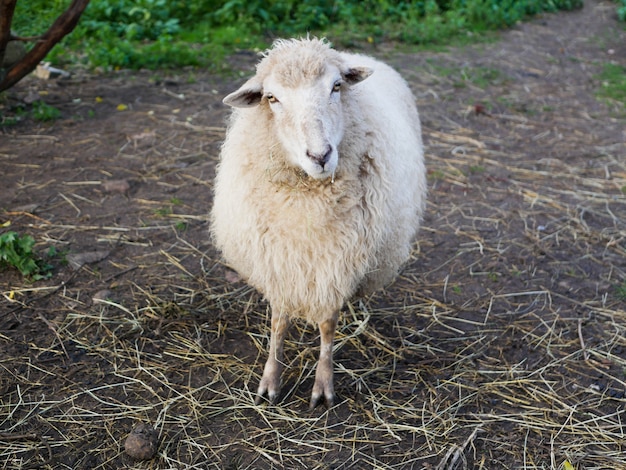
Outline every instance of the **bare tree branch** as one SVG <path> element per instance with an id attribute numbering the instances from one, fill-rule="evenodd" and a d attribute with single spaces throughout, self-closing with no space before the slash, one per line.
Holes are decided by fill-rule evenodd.
<path id="1" fill-rule="evenodd" d="M 34 70 L 39 63 L 58 42 L 75 28 L 81 15 L 89 3 L 89 0 L 73 0 L 71 4 L 65 12 L 59 16 L 50 28 L 27 54 L 22 60 L 9 69 L 6 75 L 0 83 L 0 91 L 8 89 L 29 73 Z M 0 54 L 4 56 L 4 51 L 10 35 L 10 26 L 14 8 L 18 0 L 0 0 Z M 6 35 L 6 43 L 2 42 Z M 7 15 L 5 18 L 5 9 Z"/>

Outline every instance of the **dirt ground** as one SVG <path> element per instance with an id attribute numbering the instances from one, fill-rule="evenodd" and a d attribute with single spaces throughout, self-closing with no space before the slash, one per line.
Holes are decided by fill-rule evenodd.
<path id="1" fill-rule="evenodd" d="M 0 129 L 0 224 L 10 221 L 8 229 L 35 237 L 40 254 L 55 246 L 52 278 L 31 283 L 12 270 L 0 271 L 0 467 L 10 469 L 542 469 L 626 469 L 626 122 L 624 106 L 596 98 L 603 63 L 626 64 L 626 30 L 615 20 L 615 4 L 589 0 L 581 11 L 542 16 L 500 34 L 496 41 L 439 52 L 415 52 L 385 44 L 366 50 L 399 68 L 414 90 L 423 122 L 430 190 L 427 214 L 410 263 L 393 285 L 373 296 L 347 304 L 338 329 L 335 366 L 337 403 L 331 410 L 307 408 L 318 343 L 315 327 L 297 322 L 287 343 L 283 393 L 278 406 L 254 405 L 254 395 L 266 356 L 269 329 L 267 304 L 223 266 L 207 235 L 212 180 L 228 111 L 220 99 L 251 73 L 257 56 L 242 51 L 228 65 L 241 74 L 212 75 L 192 69 L 174 73 L 123 71 L 102 77 L 77 72 L 68 80 L 42 81 L 29 76 L 0 100 L 4 117 L 19 116 L 18 108 L 38 98 L 61 110 L 61 119 L 43 123 L 27 118 Z M 125 436 L 139 423 L 151 423 L 159 435 L 155 458 L 137 462 L 124 453 Z"/>

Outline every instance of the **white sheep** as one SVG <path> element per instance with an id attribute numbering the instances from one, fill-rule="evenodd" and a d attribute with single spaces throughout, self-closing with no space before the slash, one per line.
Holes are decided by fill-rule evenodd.
<path id="1" fill-rule="evenodd" d="M 217 170 L 211 225 L 212 239 L 227 263 L 268 299 L 272 311 L 269 354 L 258 389 L 257 404 L 265 394 L 273 404 L 279 394 L 283 360 L 283 343 L 291 318 L 303 318 L 318 325 L 321 338 L 320 354 L 310 402 L 313 409 L 323 398 L 330 408 L 334 399 L 332 351 L 338 315 L 344 303 L 357 293 L 367 294 L 391 282 L 410 253 L 412 242 L 418 229 L 425 202 L 426 184 L 420 123 L 414 98 L 405 81 L 390 67 L 370 57 L 334 51 L 325 40 L 315 39 L 277 40 L 257 66 L 256 74 L 237 90 L 224 98 L 224 103 L 235 108 L 230 121 Z"/>

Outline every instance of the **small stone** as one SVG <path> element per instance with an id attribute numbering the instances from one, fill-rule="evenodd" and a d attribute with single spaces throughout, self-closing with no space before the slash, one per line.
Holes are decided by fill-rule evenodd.
<path id="1" fill-rule="evenodd" d="M 109 180 L 102 183 L 103 190 L 108 193 L 127 193 L 130 189 L 130 185 L 127 180 L 121 179 L 123 180 Z"/>
<path id="2" fill-rule="evenodd" d="M 112 292 L 106 288 L 95 293 L 92 298 L 93 301 L 96 302 L 110 299 Z"/>
<path id="3" fill-rule="evenodd" d="M 144 148 L 153 146 L 156 142 L 156 135 L 155 131 L 147 131 L 143 132 L 134 134 L 127 137 L 130 142 L 132 142 L 135 148 Z"/>
<path id="4" fill-rule="evenodd" d="M 73 253 L 66 256 L 67 260 L 70 266 L 74 270 L 79 270 L 83 265 L 98 262 L 106 258 L 111 252 L 107 250 L 101 250 L 99 251 L 88 252 L 80 253 Z"/>
<path id="5" fill-rule="evenodd" d="M 127 454 L 134 459 L 139 460 L 148 460 L 153 458 L 157 451 L 158 439 L 157 433 L 151 425 L 142 423 L 133 429 L 126 439 L 124 447 Z"/>

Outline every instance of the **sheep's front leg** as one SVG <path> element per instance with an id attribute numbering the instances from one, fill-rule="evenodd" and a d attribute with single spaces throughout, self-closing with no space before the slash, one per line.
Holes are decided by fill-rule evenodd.
<path id="1" fill-rule="evenodd" d="M 338 315 L 336 312 L 331 319 L 319 323 L 320 337 L 320 354 L 317 366 L 315 380 L 312 392 L 310 406 L 311 409 L 315 408 L 319 403 L 323 399 L 328 408 L 332 407 L 334 400 L 333 367 L 333 345 Z"/>
<path id="2" fill-rule="evenodd" d="M 262 399 L 266 394 L 271 404 L 275 403 L 280 391 L 281 376 L 283 368 L 283 361 L 284 341 L 290 322 L 288 316 L 272 309 L 269 355 L 265 364 L 264 371 L 259 386 L 255 403 L 259 405 Z"/>

